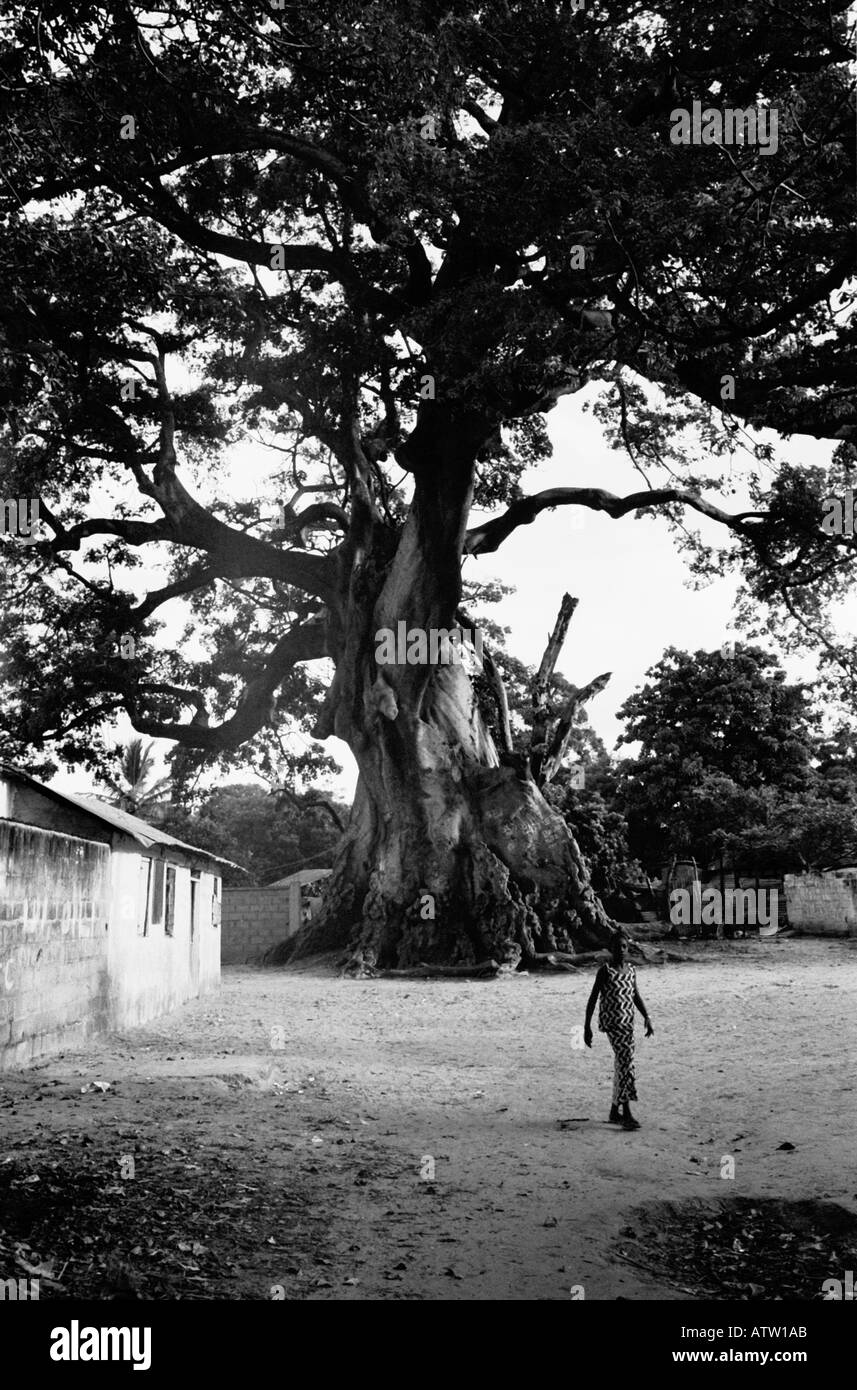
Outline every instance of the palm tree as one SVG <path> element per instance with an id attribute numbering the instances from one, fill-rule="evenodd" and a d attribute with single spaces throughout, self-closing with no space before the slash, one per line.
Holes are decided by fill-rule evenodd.
<path id="1" fill-rule="evenodd" d="M 102 774 L 102 780 L 110 789 L 112 794 L 108 799 L 109 803 L 140 817 L 156 818 L 164 804 L 166 792 L 171 780 L 166 776 L 151 783 L 150 779 L 155 765 L 154 746 L 151 742 L 145 746 L 142 737 L 133 737 L 124 747 L 120 744 L 116 746 L 116 753 L 121 755 L 119 774 L 115 777 L 108 773 Z"/>

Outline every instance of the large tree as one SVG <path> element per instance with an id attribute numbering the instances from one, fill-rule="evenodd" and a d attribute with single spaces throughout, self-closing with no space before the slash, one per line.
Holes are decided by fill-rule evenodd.
<path id="1" fill-rule="evenodd" d="M 801 611 L 820 583 L 833 593 L 848 575 L 854 539 L 823 537 L 815 524 L 822 488 L 846 474 L 857 432 L 853 306 L 853 136 L 845 4 L 664 3 L 357 0 L 180 0 L 155 10 L 128 1 L 30 4 L 10 0 L 3 25 L 2 453 L 6 497 L 38 497 L 47 539 L 3 541 L 13 573 L 4 602 L 7 743 L 86 760 L 101 722 L 122 711 L 141 735 L 174 740 L 189 764 L 252 747 L 264 761 L 292 712 L 321 701 L 314 732 L 346 740 L 359 764 L 359 787 L 320 923 L 304 947 L 347 941 L 382 964 L 515 958 L 553 947 L 565 904 L 578 941 L 602 938 L 608 927 L 573 836 L 543 795 L 533 768 L 497 751 L 465 665 L 376 664 L 376 630 L 450 628 L 460 619 L 462 557 L 494 554 L 508 536 L 552 506 L 584 506 L 616 518 L 660 509 L 679 527 L 695 512 L 724 524 L 756 597 Z M 605 383 L 599 411 L 646 481 L 632 496 L 575 486 L 524 496 L 522 472 L 549 452 L 544 413 L 591 378 Z M 735 514 L 720 504 L 730 451 L 749 425 L 843 442 L 833 470 L 796 503 L 794 479 L 769 481 L 770 445 L 750 451 L 751 509 Z M 670 110 L 693 103 L 778 111 L 778 147 L 672 144 Z M 222 479 L 230 445 L 253 430 L 276 451 L 270 495 L 231 502 Z M 156 638 L 162 609 L 179 599 L 188 615 L 187 639 Z M 540 768 L 553 733 L 537 693 L 535 761 Z M 291 479 L 292 497 L 275 522 L 267 502 Z M 326 692 L 312 664 L 328 660 L 334 672 Z M 694 463 L 694 436 L 714 463 Z"/>

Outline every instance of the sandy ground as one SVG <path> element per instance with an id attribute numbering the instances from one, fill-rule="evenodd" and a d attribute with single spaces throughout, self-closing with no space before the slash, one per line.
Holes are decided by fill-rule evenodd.
<path id="1" fill-rule="evenodd" d="M 648 1041 L 638 1028 L 639 1133 L 607 1126 L 613 1054 L 597 1031 L 592 1052 L 572 1045 L 594 974 L 517 976 L 488 982 L 347 981 L 330 968 L 226 969 L 221 991 L 158 1022 L 0 1079 L 0 1169 L 17 1175 L 6 1193 L 7 1232 L 27 1236 L 71 1296 L 92 1290 L 93 1259 L 117 1284 L 148 1296 L 267 1298 L 278 1284 L 287 1299 L 567 1299 L 582 1284 L 587 1299 L 691 1298 L 670 1277 L 646 1272 L 623 1259 L 621 1235 L 641 1204 L 738 1196 L 830 1199 L 857 1213 L 853 1151 L 857 1034 L 857 941 L 789 941 L 688 945 L 691 963 L 639 968 L 639 982 L 657 1033 Z M 171 1283 L 154 1286 L 145 1271 L 150 1252 L 170 1247 Z M 121 1182 L 121 1160 L 133 1153 L 135 1178 Z M 720 1177 L 725 1156 L 734 1158 L 734 1179 Z M 110 1089 L 80 1091 L 95 1079 Z"/>

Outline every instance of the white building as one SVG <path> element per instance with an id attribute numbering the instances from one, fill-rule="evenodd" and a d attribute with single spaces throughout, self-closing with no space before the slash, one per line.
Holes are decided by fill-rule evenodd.
<path id="1" fill-rule="evenodd" d="M 138 818 L 98 800 L 54 791 L 14 766 L 0 762 L 0 1068 L 24 1064 L 40 1056 L 78 1044 L 96 1032 L 141 1024 L 220 984 L 221 866 L 227 861 L 183 843 Z"/>

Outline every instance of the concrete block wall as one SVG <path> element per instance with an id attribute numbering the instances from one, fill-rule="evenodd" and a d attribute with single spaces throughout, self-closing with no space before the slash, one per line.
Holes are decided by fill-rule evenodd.
<path id="1" fill-rule="evenodd" d="M 8 820 L 0 820 L 0 1068 L 24 1064 L 45 1053 L 80 1043 L 96 1031 L 110 1025 L 111 1003 L 107 961 L 110 896 L 110 853 L 109 846 Z"/>
<path id="2" fill-rule="evenodd" d="M 820 874 L 785 875 L 785 891 L 790 926 L 815 934 L 857 935 L 857 868 Z"/>
<path id="3" fill-rule="evenodd" d="M 226 964 L 252 963 L 260 960 L 265 951 L 281 942 L 294 933 L 300 925 L 299 914 L 290 909 L 290 901 L 295 895 L 290 893 L 289 888 L 224 888 L 221 927 L 221 963 Z"/>

